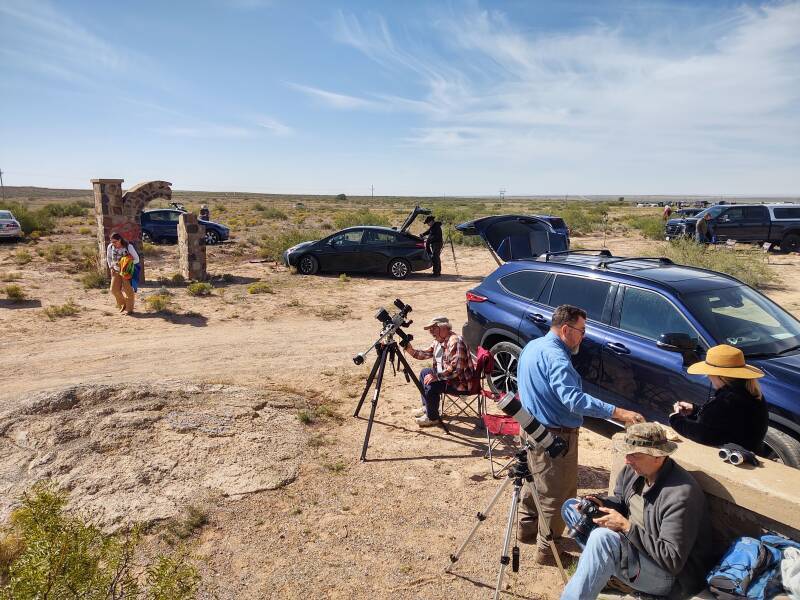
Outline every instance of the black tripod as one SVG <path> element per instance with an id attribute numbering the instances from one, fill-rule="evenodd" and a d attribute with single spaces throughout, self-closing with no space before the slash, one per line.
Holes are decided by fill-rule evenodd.
<path id="1" fill-rule="evenodd" d="M 515 524 L 523 485 L 527 485 L 535 504 L 539 518 L 543 519 L 541 506 L 539 498 L 528 463 L 528 453 L 531 448 L 527 441 L 523 448 L 518 451 L 513 459 L 503 469 L 514 463 L 508 471 L 508 476 L 503 482 L 483 512 L 478 512 L 476 516 L 477 521 L 462 544 L 455 553 L 450 555 L 450 563 L 445 570 L 446 574 L 450 572 L 452 568 L 483 522 L 487 517 L 508 485 L 513 481 L 514 485 L 512 498 L 504 538 L 502 553 L 500 559 L 500 568 L 495 589 L 494 600 L 499 598 L 502 583 L 506 568 L 510 562 L 509 551 L 513 528 Z M 546 532 L 546 538 L 565 584 L 568 579 L 556 547 L 547 521 L 543 520 Z M 517 572 L 519 568 L 519 547 L 515 545 L 513 551 L 512 571 Z"/>
<path id="2" fill-rule="evenodd" d="M 381 388 L 387 360 L 392 366 L 393 370 L 399 370 L 401 366 L 407 382 L 412 380 L 422 396 L 424 394 L 424 390 L 413 370 L 399 348 L 398 344 L 390 334 L 384 342 L 375 346 L 377 355 L 363 391 L 353 416 L 358 416 L 368 392 L 374 381 L 375 386 L 367 428 L 361 454 L 360 460 L 365 461 L 370 436 Z"/>

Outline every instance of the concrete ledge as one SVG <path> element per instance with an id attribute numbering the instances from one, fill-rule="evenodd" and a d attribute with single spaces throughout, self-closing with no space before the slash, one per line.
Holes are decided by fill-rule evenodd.
<path id="1" fill-rule="evenodd" d="M 774 531 L 800 541 L 800 471 L 774 462 L 763 461 L 761 466 L 735 466 L 720 460 L 716 448 L 698 444 L 683 438 L 667 427 L 670 438 L 678 442 L 679 448 L 671 457 L 693 475 L 707 495 L 715 537 L 715 549 L 724 550 L 732 539 L 741 535 L 760 536 L 762 530 Z M 609 493 L 613 493 L 617 476 L 624 466 L 624 456 L 615 453 L 612 458 L 611 475 Z"/>

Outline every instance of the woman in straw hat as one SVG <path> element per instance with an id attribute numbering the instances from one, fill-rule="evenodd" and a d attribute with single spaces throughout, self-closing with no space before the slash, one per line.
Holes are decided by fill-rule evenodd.
<path id="1" fill-rule="evenodd" d="M 713 395 L 710 401 L 699 407 L 684 401 L 675 403 L 674 412 L 670 417 L 670 425 L 680 434 L 701 444 L 719 446 L 728 443 L 734 443 L 754 452 L 760 452 L 768 426 L 768 412 L 757 379 L 765 375 L 760 369 L 746 364 L 741 349 L 722 344 L 708 350 L 705 361 L 695 363 L 688 368 L 689 374 L 703 374 L 708 376 L 714 389 Z"/>

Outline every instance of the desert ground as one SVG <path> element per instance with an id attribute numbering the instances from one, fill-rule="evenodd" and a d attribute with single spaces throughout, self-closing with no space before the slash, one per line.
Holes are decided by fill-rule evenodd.
<path id="1" fill-rule="evenodd" d="M 451 575 L 443 573 L 448 560 L 500 483 L 490 476 L 483 435 L 473 419 L 452 419 L 447 435 L 440 428 L 419 430 L 409 414 L 420 402 L 414 386 L 387 372 L 366 462 L 358 462 L 370 402 L 356 419 L 352 414 L 373 360 L 355 367 L 351 357 L 371 345 L 380 329 L 373 313 L 398 298 L 413 306 L 415 344 L 429 339 L 421 324 L 433 315 L 446 314 L 459 326 L 465 319 L 465 293 L 497 266 L 483 247 L 455 246 L 457 269 L 449 248 L 443 254 L 445 275 L 437 280 L 422 272 L 398 283 L 382 276 L 299 276 L 276 261 L 261 262 L 252 247 L 243 249 L 245 235 L 207 250 L 213 293 L 206 297 L 189 296 L 185 285 L 168 282 L 177 268 L 177 247 L 160 246 L 145 257 L 148 280 L 139 291 L 135 317 L 118 315 L 106 290 L 83 288 L 67 258 L 49 260 L 35 252 L 53 245 L 93 245 L 92 218 L 61 223 L 55 232 L 28 243 L 0 245 L 0 273 L 13 273 L 29 299 L 0 304 L 0 368 L 2 372 L 0 449 L 6 456 L 22 447 L 41 460 L 46 438 L 35 424 L 46 421 L 51 433 L 69 421 L 77 437 L 89 435 L 94 420 L 73 421 L 69 411 L 83 410 L 79 400 L 60 418 L 33 419 L 11 439 L 8 424 L 41 395 L 80 385 L 94 389 L 135 390 L 119 401 L 135 411 L 163 414 L 194 401 L 179 390 L 202 395 L 206 412 L 228 405 L 233 416 L 219 426 L 242 428 L 236 443 L 214 445 L 203 427 L 192 429 L 193 442 L 171 450 L 172 469 L 182 461 L 215 460 L 218 468 L 199 468 L 182 476 L 199 478 L 159 512 L 141 499 L 153 482 L 124 472 L 139 463 L 126 461 L 138 448 L 130 441 L 109 446 L 115 460 L 98 460 L 98 453 L 73 453 L 75 464 L 62 459 L 49 476 L 83 493 L 71 502 L 111 526 L 128 519 L 153 521 L 149 539 L 154 550 L 171 543 L 159 532 L 189 509 L 204 512 L 202 522 L 183 537 L 203 577 L 203 598 L 489 598 L 494 587 L 510 491 L 482 527 Z M 594 422 L 581 433 L 579 490 L 587 493 L 608 488 L 611 426 Z M 520 573 L 509 573 L 507 598 L 557 598 L 562 585 L 557 570 L 532 564 L 533 549 L 523 545 Z M 800 256 L 764 255 L 778 281 L 763 291 L 792 313 L 800 316 Z M 638 255 L 658 244 L 631 231 L 575 236 L 572 244 L 592 249 L 604 245 L 618 255 Z M 13 502 L 12 492 L 36 470 L 23 466 L 0 473 L 0 517 L 5 518 Z M 257 476 L 260 458 L 270 480 L 239 488 L 217 471 L 239 467 Z M 150 312 L 143 299 L 160 292 L 163 284 L 171 292 L 173 305 L 168 312 Z M 89 470 L 110 480 L 117 476 L 131 479 L 125 486 L 86 488 Z M 101 507 L 115 502 L 113 491 L 138 499 L 111 519 Z M 256 439 L 243 424 L 257 416 L 268 423 L 269 437 Z M 73 315 L 49 319 L 44 310 L 73 300 L 78 309 Z M 268 283 L 272 293 L 250 294 L 247 287 L 256 281 Z M 147 406 L 135 404 L 140 386 L 147 386 Z M 19 247 L 28 248 L 32 260 L 19 264 Z M 238 457 L 232 464 L 223 460 L 226 452 Z"/>

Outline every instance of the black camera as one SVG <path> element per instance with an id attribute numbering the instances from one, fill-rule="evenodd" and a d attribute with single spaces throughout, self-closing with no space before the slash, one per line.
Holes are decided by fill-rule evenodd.
<path id="1" fill-rule="evenodd" d="M 360 365 L 364 363 L 365 355 L 377 345 L 387 343 L 391 340 L 392 336 L 397 335 L 400 339 L 398 344 L 402 347 L 406 347 L 413 339 L 413 335 L 409 334 L 402 330 L 403 327 L 408 327 L 414 322 L 407 319 L 408 314 L 412 311 L 412 307 L 398 298 L 393 301 L 394 306 L 398 308 L 398 312 L 392 315 L 384 308 L 380 308 L 375 314 L 375 318 L 381 322 L 383 326 L 377 341 L 365 352 L 360 353 L 353 357 L 353 361 L 356 365 Z"/>
<path id="2" fill-rule="evenodd" d="M 577 504 L 573 508 L 580 514 L 580 518 L 575 525 L 570 527 L 570 532 L 572 537 L 579 535 L 583 537 L 588 536 L 593 529 L 598 526 L 594 523 L 594 519 L 604 516 L 605 513 L 602 512 L 597 504 L 588 498 L 584 498 Z"/>

